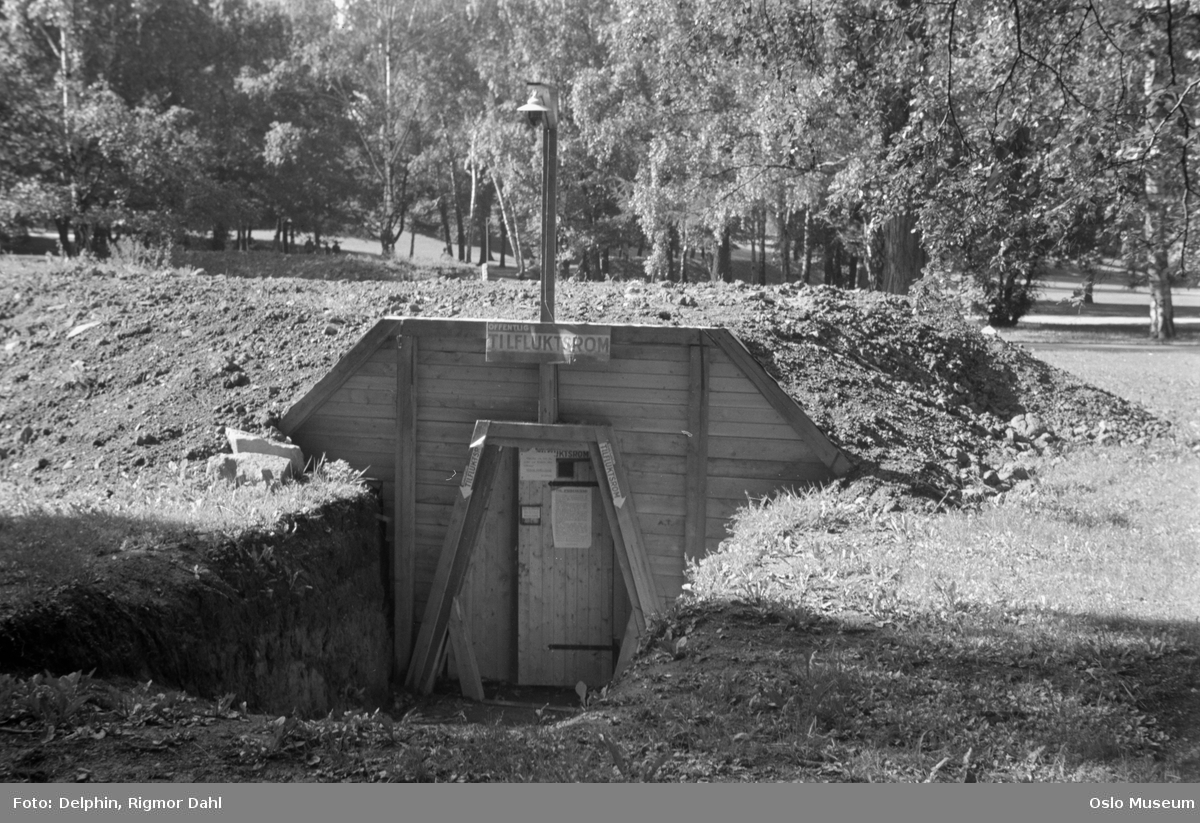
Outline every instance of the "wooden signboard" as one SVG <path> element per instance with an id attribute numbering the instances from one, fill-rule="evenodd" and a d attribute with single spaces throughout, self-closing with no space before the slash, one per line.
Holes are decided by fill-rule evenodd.
<path id="1" fill-rule="evenodd" d="M 611 331 L 609 327 L 543 323 L 490 322 L 486 326 L 485 362 L 534 363 L 572 363 L 582 361 L 609 361 L 611 354 Z"/>

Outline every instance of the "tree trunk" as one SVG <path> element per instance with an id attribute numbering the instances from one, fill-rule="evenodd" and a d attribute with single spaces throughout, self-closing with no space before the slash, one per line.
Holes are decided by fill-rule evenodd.
<path id="1" fill-rule="evenodd" d="M 1143 236 L 1149 292 L 1150 336 L 1161 340 L 1174 338 L 1176 334 L 1171 288 L 1170 255 L 1171 243 L 1167 222 L 1169 203 L 1176 200 L 1180 193 L 1176 177 L 1179 160 L 1170 153 L 1163 152 L 1157 157 L 1148 157 L 1142 170 L 1142 198 Z M 1176 91 L 1175 54 L 1155 50 L 1148 53 L 1142 85 L 1145 95 L 1145 123 L 1166 124 L 1173 116 L 1171 100 L 1181 93 Z M 1172 24 L 1170 2 L 1163 8 L 1156 3 L 1149 6 L 1167 14 L 1168 34 Z M 1181 216 L 1187 222 L 1190 218 L 1186 211 L 1188 202 L 1185 189 L 1183 200 L 1184 212 Z M 1180 136 L 1186 138 L 1190 129 L 1185 125 Z M 1180 111 L 1181 117 L 1187 117 L 1185 108 Z M 1181 267 L 1187 262 L 1180 260 Z"/>
<path id="2" fill-rule="evenodd" d="M 395 241 L 393 230 L 392 216 L 395 208 L 394 192 L 391 178 L 391 167 L 388 163 L 384 174 L 389 178 L 385 185 L 385 189 L 382 221 L 379 230 L 379 240 L 381 244 L 381 254 L 385 259 L 394 257 Z"/>
<path id="3" fill-rule="evenodd" d="M 731 234 L 729 226 L 724 226 L 721 231 L 719 243 L 714 256 L 714 279 L 724 282 L 731 282 L 733 278 Z"/>
<path id="4" fill-rule="evenodd" d="M 667 258 L 667 277 L 668 281 L 681 282 L 680 270 L 683 264 L 682 260 L 680 260 L 680 236 L 676 225 L 672 224 L 668 231 Z"/>
<path id="5" fill-rule="evenodd" d="M 1169 268 L 1168 248 L 1162 211 L 1147 204 L 1144 211 L 1144 228 L 1148 252 L 1147 269 L 1149 293 L 1150 336 L 1160 340 L 1173 339 L 1176 335 L 1173 306 L 1171 275 Z"/>
<path id="6" fill-rule="evenodd" d="M 408 214 L 406 200 L 402 197 L 397 206 L 399 213 L 394 226 L 391 230 L 392 242 L 392 256 L 395 257 L 395 246 L 401 238 L 406 227 Z"/>
<path id="7" fill-rule="evenodd" d="M 822 220 L 820 231 L 822 250 L 823 284 L 830 286 L 837 285 L 838 277 L 838 267 L 840 267 L 840 260 L 835 262 L 834 255 L 836 247 L 832 237 L 832 233 Z"/>
<path id="8" fill-rule="evenodd" d="M 839 237 L 835 237 L 830 241 L 833 245 L 833 267 L 834 275 L 832 285 L 842 289 L 847 285 L 843 270 L 843 262 L 845 258 L 845 251 L 843 243 Z M 831 230 L 827 236 L 834 234 Z"/>
<path id="9" fill-rule="evenodd" d="M 919 234 L 915 229 L 917 220 L 916 216 L 909 211 L 886 220 L 882 228 L 884 239 L 884 255 L 882 277 L 882 290 L 894 294 L 907 294 L 912 283 L 920 277 L 926 261 Z"/>
<path id="10" fill-rule="evenodd" d="M 64 3 L 59 5 L 59 41 L 58 48 L 60 89 L 62 100 L 62 121 L 63 157 L 70 158 L 75 155 L 75 112 L 77 108 L 76 81 L 82 79 L 75 76 L 75 70 L 82 62 L 82 57 L 75 34 L 75 3 Z M 71 214 L 63 218 L 69 225 L 73 217 L 83 211 L 77 176 L 68 168 L 62 168 L 61 172 L 69 186 Z M 69 239 L 63 244 L 63 253 L 67 256 L 74 256 L 86 248 L 80 243 L 72 243 Z M 60 228 L 60 241 L 64 232 Z"/>
<path id="11" fill-rule="evenodd" d="M 1096 269 L 1093 263 L 1089 262 L 1083 266 L 1083 277 L 1081 289 L 1081 301 L 1083 305 L 1094 305 L 1094 288 L 1097 274 Z"/>
<path id="12" fill-rule="evenodd" d="M 470 197 L 469 202 L 469 208 L 466 220 L 467 226 L 466 257 L 464 263 L 472 263 L 475 229 L 475 225 L 477 214 L 478 170 L 477 164 L 472 158 L 469 168 Z"/>
<path id="13" fill-rule="evenodd" d="M 813 238 L 814 224 L 811 209 L 806 207 L 804 217 L 803 254 L 802 279 L 805 284 L 811 283 L 811 274 L 813 251 Z"/>
<path id="14" fill-rule="evenodd" d="M 58 235 L 60 256 L 65 257 L 70 257 L 74 256 L 75 252 L 70 230 L 71 227 L 69 219 L 57 217 L 54 220 Z"/>
<path id="15" fill-rule="evenodd" d="M 461 203 L 461 195 L 456 163 L 452 160 L 450 164 L 456 226 L 456 236 L 458 249 L 457 258 L 460 262 L 468 262 L 466 258 L 466 238 Z"/>
<path id="16" fill-rule="evenodd" d="M 444 196 L 440 196 L 437 202 L 440 219 L 442 225 L 444 241 L 444 254 L 450 258 L 454 257 L 453 247 L 449 220 L 448 209 Z"/>
<path id="17" fill-rule="evenodd" d="M 759 285 L 765 286 L 767 282 L 767 256 L 766 252 L 767 212 L 766 205 L 759 206 L 756 222 L 756 228 L 759 234 L 759 246 L 760 254 L 758 274 L 758 281 Z"/>
<path id="18" fill-rule="evenodd" d="M 503 218 L 503 212 L 499 227 L 499 232 L 500 236 L 499 245 L 499 266 L 501 269 L 506 268 L 507 258 L 507 251 L 508 237 L 506 224 Z"/>
<path id="19" fill-rule="evenodd" d="M 858 270 L 859 268 L 859 259 L 857 255 L 849 254 L 847 268 L 845 286 L 849 289 L 860 289 Z"/>
<path id="20" fill-rule="evenodd" d="M 779 248 L 781 267 L 781 279 L 783 283 L 788 283 L 791 279 L 792 237 L 791 232 L 792 228 L 791 224 L 792 214 L 781 206 L 777 211 L 777 223 L 779 227 Z"/>
<path id="21" fill-rule="evenodd" d="M 494 188 L 488 185 L 486 180 L 480 180 L 479 200 L 477 210 L 479 221 L 480 245 L 480 263 L 491 262 L 493 258 L 490 230 L 490 226 L 494 196 Z"/>
<path id="22" fill-rule="evenodd" d="M 754 225 L 754 216 L 752 212 L 750 220 L 751 224 L 749 228 L 750 260 L 750 277 L 753 277 L 757 262 L 757 250 L 756 246 L 757 238 L 757 232 Z"/>
<path id="23" fill-rule="evenodd" d="M 501 186 L 497 178 L 493 175 L 492 180 L 498 203 L 501 211 L 501 215 L 507 236 L 511 238 L 513 254 L 518 268 L 518 279 L 523 279 L 525 275 L 525 263 L 520 244 L 519 228 L 514 220 L 510 220 Z M 501 264 L 503 267 L 503 243 L 502 246 L 502 260 Z"/>
<path id="24" fill-rule="evenodd" d="M 879 219 L 872 219 L 867 228 L 867 288 L 873 291 L 878 291 L 882 289 L 885 253 L 886 248 L 884 233 Z"/>

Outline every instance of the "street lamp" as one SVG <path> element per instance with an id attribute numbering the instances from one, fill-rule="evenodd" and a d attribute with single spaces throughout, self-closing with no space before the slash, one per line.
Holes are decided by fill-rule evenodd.
<path id="1" fill-rule="evenodd" d="M 525 106 L 519 107 L 518 111 L 525 113 L 530 126 L 542 129 L 543 174 L 542 179 L 542 238 L 541 261 L 541 303 L 540 322 L 555 322 L 554 297 L 556 242 L 556 197 L 558 94 L 556 87 L 550 84 L 528 81 L 530 96 Z"/>

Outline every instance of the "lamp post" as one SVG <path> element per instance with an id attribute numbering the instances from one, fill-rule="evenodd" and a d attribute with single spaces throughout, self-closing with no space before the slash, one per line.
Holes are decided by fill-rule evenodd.
<path id="1" fill-rule="evenodd" d="M 555 312 L 556 198 L 558 95 L 557 88 L 551 84 L 529 81 L 528 85 L 530 90 L 528 102 L 517 110 L 526 114 L 529 124 L 535 128 L 541 127 L 543 161 L 542 198 L 541 298 L 540 322 L 555 322 Z"/>

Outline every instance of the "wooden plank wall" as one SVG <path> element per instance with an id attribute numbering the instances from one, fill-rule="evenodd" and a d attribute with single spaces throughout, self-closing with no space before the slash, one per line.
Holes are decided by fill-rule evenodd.
<path id="1" fill-rule="evenodd" d="M 622 344 L 622 337 L 615 328 L 610 362 L 583 362 L 559 368 L 559 409 L 562 422 L 608 423 L 613 427 L 633 492 L 646 549 L 660 592 L 670 599 L 678 594 L 683 583 L 683 553 L 687 508 L 687 464 L 691 356 L 685 339 L 672 343 L 668 338 L 641 332 L 638 336 L 651 342 Z"/>
<path id="2" fill-rule="evenodd" d="M 711 553 L 727 535 L 728 521 L 737 508 L 746 504 L 749 498 L 761 498 L 785 487 L 801 487 L 831 479 L 830 470 L 762 394 L 750 379 L 717 346 L 709 346 L 709 381 L 707 511 L 706 546 Z"/>
<path id="3" fill-rule="evenodd" d="M 396 398 L 396 374 L 397 366 L 396 339 L 394 335 L 383 340 L 377 349 L 354 370 L 328 399 L 317 407 L 290 435 L 309 458 L 342 459 L 371 478 L 381 481 L 384 513 L 393 521 L 389 526 L 388 541 L 394 540 L 393 502 L 395 494 Z"/>
<path id="4" fill-rule="evenodd" d="M 469 442 L 477 419 L 490 419 L 537 422 L 538 371 L 537 364 L 489 364 L 485 361 L 483 328 L 479 334 L 469 336 L 424 334 L 420 338 L 417 358 L 415 556 L 415 613 L 419 621 L 424 609 L 462 472 L 469 458 Z M 497 484 L 511 484 L 511 469 L 503 469 Z M 473 622 L 471 628 L 478 641 L 481 629 Z M 500 540 L 495 529 L 488 532 Z"/>

